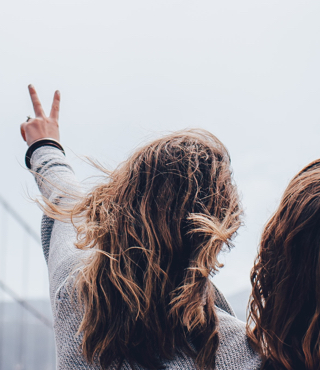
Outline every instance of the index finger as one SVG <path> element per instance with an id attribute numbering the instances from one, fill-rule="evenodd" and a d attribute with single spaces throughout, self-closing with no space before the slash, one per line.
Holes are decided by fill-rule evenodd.
<path id="1" fill-rule="evenodd" d="M 45 113 L 44 112 L 41 104 L 36 91 L 33 85 L 29 85 L 28 87 L 34 110 L 36 118 L 37 117 L 45 117 Z"/>

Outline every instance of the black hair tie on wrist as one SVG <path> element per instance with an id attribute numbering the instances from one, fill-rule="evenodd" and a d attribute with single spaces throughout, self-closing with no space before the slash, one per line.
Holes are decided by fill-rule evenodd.
<path id="1" fill-rule="evenodd" d="M 28 169 L 31 169 L 31 162 L 30 162 L 33 152 L 40 147 L 45 146 L 50 146 L 55 147 L 62 151 L 65 156 L 64 148 L 63 150 L 63 148 L 59 142 L 53 139 L 49 138 L 46 138 L 38 140 L 31 144 L 26 153 L 25 160 L 26 165 Z"/>

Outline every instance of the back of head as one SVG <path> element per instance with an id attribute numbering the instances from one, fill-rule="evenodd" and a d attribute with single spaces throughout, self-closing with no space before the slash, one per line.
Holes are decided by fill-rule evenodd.
<path id="1" fill-rule="evenodd" d="M 253 330 L 248 329 L 251 339 L 267 360 L 269 369 L 271 365 L 276 369 L 316 369 L 320 368 L 320 251 L 320 161 L 318 160 L 305 167 L 289 184 L 284 194 L 279 207 L 266 226 L 262 235 L 259 253 L 251 273 L 252 291 L 249 318 L 254 324 Z"/>
<path id="2" fill-rule="evenodd" d="M 161 368 L 161 359 L 171 359 L 177 351 L 183 351 L 195 358 L 199 368 L 214 367 L 215 354 L 218 344 L 218 338 L 212 286 L 208 276 L 219 267 L 217 256 L 223 245 L 229 245 L 231 238 L 240 225 L 240 209 L 236 188 L 232 181 L 229 155 L 222 143 L 210 133 L 202 130 L 188 130 L 174 133 L 161 138 L 138 150 L 109 176 L 108 181 L 94 188 L 73 210 L 73 216 L 82 217 L 82 222 L 78 227 L 78 238 L 77 247 L 83 249 L 92 248 L 95 252 L 79 275 L 77 284 L 85 309 L 80 330 L 83 334 L 83 351 L 89 362 L 98 355 L 102 367 L 106 368 L 115 360 L 127 359 L 130 363 L 137 363 L 149 369 Z M 192 347 L 191 341 L 199 347 Z"/>

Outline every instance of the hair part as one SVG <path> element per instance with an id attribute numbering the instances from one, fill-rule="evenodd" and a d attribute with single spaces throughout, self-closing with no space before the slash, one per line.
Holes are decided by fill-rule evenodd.
<path id="1" fill-rule="evenodd" d="M 266 225 L 262 235 L 259 252 L 251 273 L 252 290 L 249 307 L 249 315 L 247 329 L 251 342 L 264 358 L 264 364 L 263 369 L 284 369 L 288 370 L 301 369 L 311 370 L 320 368 L 320 159 L 308 165 L 294 177 L 285 191 L 279 207 Z"/>
<path id="2" fill-rule="evenodd" d="M 208 277 L 220 267 L 217 257 L 223 246 L 231 247 L 231 240 L 241 223 L 240 216 L 242 212 L 236 188 L 232 179 L 229 155 L 222 143 L 213 135 L 203 130 L 185 130 L 158 139 L 140 149 L 111 173 L 103 184 L 98 185 L 71 208 L 51 205 L 48 201 L 44 211 L 51 217 L 62 219 L 68 218 L 74 219 L 78 237 L 76 247 L 84 250 L 91 249 L 93 253 L 77 275 L 76 287 L 84 307 L 83 317 L 79 330 L 83 335 L 82 350 L 89 363 L 98 358 L 103 369 L 115 361 L 119 361 L 119 369 L 124 358 L 132 365 L 136 363 L 150 369 L 161 369 L 161 360 L 171 360 L 177 352 L 183 352 L 194 358 L 199 369 L 214 368 L 216 351 L 219 343 L 217 320 L 215 312 L 213 286 Z"/>

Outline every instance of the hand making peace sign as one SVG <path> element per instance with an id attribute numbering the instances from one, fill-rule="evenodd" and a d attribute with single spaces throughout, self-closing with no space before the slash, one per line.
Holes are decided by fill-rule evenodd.
<path id="1" fill-rule="evenodd" d="M 34 110 L 35 114 L 35 118 L 30 119 L 26 122 L 22 123 L 20 127 L 22 137 L 29 147 L 33 142 L 45 138 L 51 138 L 55 140 L 59 141 L 60 137 L 59 132 L 59 126 L 58 121 L 59 117 L 60 97 L 60 91 L 55 91 L 52 105 L 50 115 L 51 116 L 47 117 L 44 112 L 36 91 L 32 84 L 28 86 L 28 87 Z"/>

